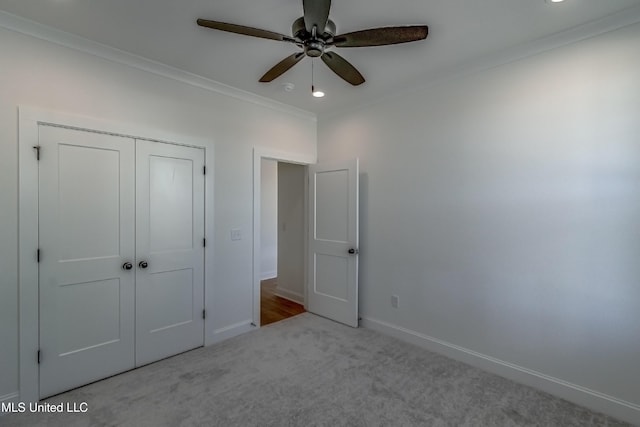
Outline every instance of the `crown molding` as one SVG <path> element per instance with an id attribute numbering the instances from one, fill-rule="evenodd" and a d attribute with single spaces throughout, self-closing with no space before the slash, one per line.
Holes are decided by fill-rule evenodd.
<path id="1" fill-rule="evenodd" d="M 493 54 L 481 56 L 422 76 L 416 81 L 401 90 L 390 91 L 360 104 L 355 108 L 351 105 L 341 107 L 318 115 L 318 120 L 328 119 L 357 111 L 361 111 L 379 104 L 414 93 L 425 91 L 433 87 L 468 76 L 476 74 L 514 62 L 538 55 L 561 47 L 573 44 L 636 24 L 640 23 L 640 5 L 635 5 L 604 17 L 528 42 L 522 43 L 502 50 Z"/>
<path id="2" fill-rule="evenodd" d="M 257 105 L 263 107 L 293 115 L 303 119 L 317 121 L 317 114 L 269 99 L 250 92 L 244 91 L 192 73 L 115 48 L 35 22 L 0 10 L 0 27 L 12 31 L 29 36 L 117 63 L 167 78 L 186 84 Z"/>

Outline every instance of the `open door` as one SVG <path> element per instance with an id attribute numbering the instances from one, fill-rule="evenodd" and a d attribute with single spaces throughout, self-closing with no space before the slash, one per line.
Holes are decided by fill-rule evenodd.
<path id="1" fill-rule="evenodd" d="M 359 189 L 358 180 L 358 159 L 313 165 L 309 165 L 309 250 L 308 311 L 354 327 L 358 327 L 358 247 L 359 243 L 358 224 Z"/>

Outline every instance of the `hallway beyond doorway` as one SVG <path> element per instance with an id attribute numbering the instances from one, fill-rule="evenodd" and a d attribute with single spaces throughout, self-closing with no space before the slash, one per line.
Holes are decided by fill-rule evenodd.
<path id="1" fill-rule="evenodd" d="M 260 318 L 261 327 L 305 312 L 304 307 L 300 304 L 276 295 L 277 282 L 277 278 L 261 280 L 261 303 Z"/>

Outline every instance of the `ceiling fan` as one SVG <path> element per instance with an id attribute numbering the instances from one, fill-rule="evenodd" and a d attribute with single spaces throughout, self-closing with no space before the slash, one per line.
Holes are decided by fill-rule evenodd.
<path id="1" fill-rule="evenodd" d="M 335 23 L 329 19 L 331 0 L 303 0 L 304 16 L 293 22 L 292 29 L 292 37 L 278 33 L 251 27 L 203 19 L 198 19 L 197 24 L 203 27 L 244 35 L 292 43 L 303 49 L 302 51 L 292 54 L 274 66 L 260 78 L 259 82 L 270 82 L 283 74 L 295 65 L 306 56 L 314 58 L 320 57 L 325 64 L 340 77 L 354 86 L 364 83 L 365 79 L 357 69 L 341 56 L 334 52 L 327 50 L 333 47 L 339 48 L 381 46 L 424 40 L 428 34 L 428 27 L 424 25 L 375 28 L 337 35 Z"/>

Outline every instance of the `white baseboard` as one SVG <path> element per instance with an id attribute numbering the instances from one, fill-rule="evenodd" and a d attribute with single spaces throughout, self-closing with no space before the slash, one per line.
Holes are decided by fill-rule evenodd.
<path id="1" fill-rule="evenodd" d="M 252 325 L 252 320 L 247 320 L 245 321 L 230 325 L 226 327 L 215 330 L 212 335 L 212 338 L 208 345 L 215 344 L 234 337 L 250 331 L 256 327 Z"/>
<path id="2" fill-rule="evenodd" d="M 640 424 L 640 405 L 636 404 L 593 390 L 529 369 L 470 350 L 402 327 L 368 317 L 363 317 L 361 323 L 363 327 L 383 333 L 462 362 L 548 393 L 588 408 L 634 424 Z"/>
<path id="3" fill-rule="evenodd" d="M 17 390 L 16 392 L 10 393 L 3 396 L 0 396 L 0 403 L 4 402 L 13 401 L 17 401 L 19 397 L 19 393 Z"/>
<path id="4" fill-rule="evenodd" d="M 299 304 L 304 305 L 304 296 L 298 293 L 285 289 L 277 287 L 276 286 L 275 295 L 281 297 Z"/>
<path id="5" fill-rule="evenodd" d="M 277 277 L 277 271 L 270 271 L 266 272 L 261 272 L 260 279 L 261 280 L 265 280 L 272 279 Z"/>
<path id="6" fill-rule="evenodd" d="M 19 400 L 19 392 L 15 392 L 1 396 L 0 397 L 0 404 L 5 403 L 5 404 L 10 402 L 17 403 Z M 6 415 L 11 412 L 3 412 L 0 407 L 0 417 Z"/>

